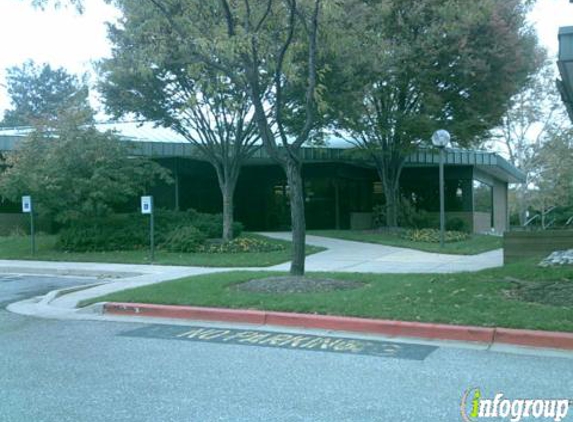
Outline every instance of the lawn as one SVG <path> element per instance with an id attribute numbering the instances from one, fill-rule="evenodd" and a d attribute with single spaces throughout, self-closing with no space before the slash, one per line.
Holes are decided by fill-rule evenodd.
<path id="1" fill-rule="evenodd" d="M 422 242 L 416 242 L 401 238 L 399 234 L 369 230 L 370 231 L 348 230 L 316 230 L 307 232 L 308 234 L 327 237 L 392 246 L 414 249 L 429 252 L 433 252 L 449 254 L 472 255 L 502 248 L 502 238 L 497 236 L 487 235 L 472 235 L 470 239 L 457 242 L 445 243 L 443 250 L 438 243 Z"/>
<path id="2" fill-rule="evenodd" d="M 536 260 L 478 272 L 443 275 L 405 274 L 311 273 L 308 277 L 333 278 L 359 281 L 367 284 L 357 289 L 322 293 L 288 294 L 253 293 L 234 289 L 233 285 L 249 280 L 277 274 L 266 272 L 234 272 L 197 276 L 124 291 L 91 300 L 90 303 L 104 301 L 170 304 L 255 309 L 362 317 L 494 327 L 522 328 L 573 332 L 573 267 L 557 268 L 541 268 L 536 266 Z M 514 281 L 516 279 L 527 281 L 527 289 Z"/>
<path id="3" fill-rule="evenodd" d="M 60 261 L 140 264 L 150 264 L 148 249 L 142 250 L 103 252 L 71 253 L 60 251 L 55 248 L 56 236 L 48 235 L 41 235 L 36 238 L 37 252 L 33 257 L 31 254 L 29 237 L 18 236 L 14 237 L 0 237 L 0 259 Z M 158 250 L 155 254 L 154 264 L 217 267 L 264 267 L 279 264 L 290 260 L 290 242 L 263 237 L 267 242 L 283 244 L 287 247 L 281 251 L 253 253 L 221 253 L 217 254 L 199 253 L 171 253 Z M 307 254 L 312 254 L 325 249 L 313 246 L 307 246 Z M 249 234 L 250 237 L 262 237 L 254 234 Z"/>

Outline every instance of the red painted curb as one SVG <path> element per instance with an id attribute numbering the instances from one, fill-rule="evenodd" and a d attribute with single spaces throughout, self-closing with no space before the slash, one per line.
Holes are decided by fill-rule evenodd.
<path id="1" fill-rule="evenodd" d="M 239 322 L 257 324 L 265 324 L 265 312 L 253 310 L 238 310 L 215 308 L 159 305 L 131 303 L 106 303 L 104 306 L 104 313 L 119 315 L 129 315 L 170 318 L 188 319 L 211 320 L 229 322 Z"/>
<path id="2" fill-rule="evenodd" d="M 274 312 L 267 312 L 266 323 L 270 325 L 291 326 L 359 332 L 368 333 L 435 339 L 456 340 L 491 343 L 493 339 L 493 329 L 486 328 L 424 323 L 369 319 L 353 317 L 346 317 L 290 313 Z"/>
<path id="3" fill-rule="evenodd" d="M 494 336 L 494 328 L 489 328 L 409 322 L 369 319 L 361 318 L 278 312 L 182 306 L 129 303 L 119 303 L 109 302 L 104 305 L 104 313 L 123 315 L 189 319 L 259 324 L 347 331 L 355 332 L 434 339 L 492 343 Z"/>
<path id="4" fill-rule="evenodd" d="M 494 339 L 494 343 L 500 343 L 526 346 L 550 348 L 573 350 L 573 333 L 555 332 L 550 332 L 530 330 L 508 329 L 499 328 L 495 330 Z"/>
<path id="5" fill-rule="evenodd" d="M 119 315 L 129 315 L 214 321 L 235 322 L 256 324 L 325 329 L 430 339 L 476 342 L 491 344 L 505 344 L 573 350 L 573 333 L 551 332 L 528 330 L 493 328 L 384 320 L 348 317 L 250 310 L 181 306 L 110 302 L 103 305 L 104 313 Z"/>

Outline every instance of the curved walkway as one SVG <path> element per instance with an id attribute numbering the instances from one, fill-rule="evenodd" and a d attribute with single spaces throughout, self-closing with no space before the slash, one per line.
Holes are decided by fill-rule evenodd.
<path id="1" fill-rule="evenodd" d="M 284 271 L 289 269 L 289 262 L 270 267 L 244 268 L 216 268 L 172 266 L 61 262 L 23 261 L 0 260 L 0 273 L 41 274 L 88 277 L 93 278 L 93 286 L 81 290 L 55 291 L 41 299 L 31 299 L 9 305 L 8 309 L 17 313 L 55 318 L 88 319 L 92 316 L 83 314 L 84 310 L 75 308 L 80 301 L 118 291 L 194 275 L 237 270 L 266 271 Z M 307 243 L 327 248 L 327 250 L 307 257 L 306 264 L 307 271 L 365 272 L 378 273 L 446 273 L 481 270 L 502 265 L 502 249 L 472 256 L 436 254 L 395 247 L 314 236 L 307 236 Z M 290 233 L 263 233 L 267 236 L 280 239 L 290 239 Z"/>
<path id="2" fill-rule="evenodd" d="M 473 271 L 503 266 L 503 251 L 500 249 L 476 255 L 451 255 L 434 253 L 369 243 L 352 241 L 309 235 L 306 243 L 327 248 L 327 250 L 307 257 L 306 262 L 306 270 L 311 271 L 364 272 L 381 273 L 447 273 Z M 269 233 L 265 232 L 260 234 L 278 239 L 291 240 L 291 232 Z M 275 270 L 288 270 L 289 264 L 285 263 L 269 268 Z"/>

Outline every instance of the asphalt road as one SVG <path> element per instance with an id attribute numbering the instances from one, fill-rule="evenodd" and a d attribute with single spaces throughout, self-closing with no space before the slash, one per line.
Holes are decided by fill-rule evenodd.
<path id="1" fill-rule="evenodd" d="M 61 277 L 45 276 L 37 276 L 17 274 L 0 274 L 0 308 L 4 308 L 10 303 L 28 298 L 45 294 L 53 290 L 80 285 L 85 284 L 93 284 L 96 280 L 92 278 Z"/>
<path id="2" fill-rule="evenodd" d="M 64 321 L 29 318 L 0 310 L 0 422 L 52 422 L 131 421 L 135 422 L 286 421 L 354 421 L 411 421 L 440 422 L 461 421 L 460 404 L 465 390 L 479 387 L 484 397 L 492 398 L 497 392 L 511 398 L 573 398 L 573 358 L 519 355 L 448 347 L 418 348 L 415 344 L 395 346 L 408 353 L 372 354 L 309 350 L 304 348 L 270 347 L 268 333 L 258 333 L 260 342 L 249 341 L 231 328 L 217 336 L 215 332 L 197 331 L 197 327 L 147 325 L 139 323 L 96 321 Z M 24 277 L 10 282 L 0 281 L 0 303 L 37 293 L 60 285 L 87 282 L 73 279 L 41 279 Z M 294 336 L 311 334 L 288 332 Z M 573 420 L 573 410 L 565 420 Z M 381 351 L 391 346 L 383 343 Z"/>

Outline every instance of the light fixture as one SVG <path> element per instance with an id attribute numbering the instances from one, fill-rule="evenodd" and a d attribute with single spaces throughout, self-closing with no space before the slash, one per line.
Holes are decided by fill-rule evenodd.
<path id="1" fill-rule="evenodd" d="M 435 131 L 432 137 L 432 141 L 433 145 L 439 148 L 445 148 L 449 144 L 451 137 L 448 131 L 442 129 Z"/>
<path id="2" fill-rule="evenodd" d="M 444 176 L 444 150 L 450 142 L 451 137 L 448 131 L 442 129 L 436 131 L 432 136 L 432 142 L 434 146 L 438 147 L 440 152 L 439 165 L 439 184 L 440 206 L 440 247 L 444 248 L 445 222 Z"/>

